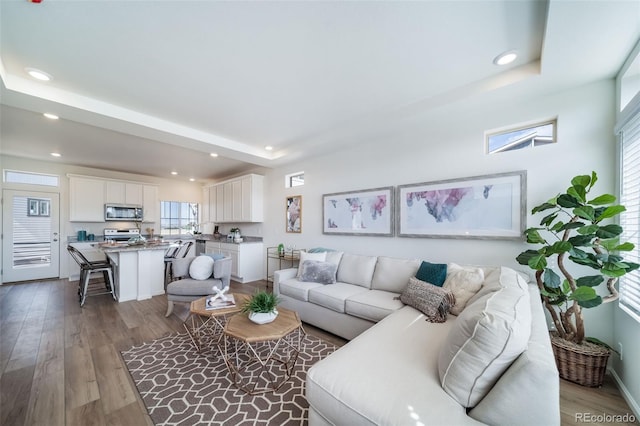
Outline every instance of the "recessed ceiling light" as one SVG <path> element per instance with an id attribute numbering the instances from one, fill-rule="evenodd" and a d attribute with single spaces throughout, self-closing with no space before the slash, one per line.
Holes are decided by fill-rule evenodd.
<path id="1" fill-rule="evenodd" d="M 50 155 L 54 157 L 61 157 L 61 154 L 56 152 L 51 152 Z"/>
<path id="2" fill-rule="evenodd" d="M 51 113 L 44 113 L 43 115 L 47 118 L 54 120 L 58 120 L 60 118 L 56 115 Z"/>
<path id="3" fill-rule="evenodd" d="M 269 145 L 267 146 L 265 146 L 265 150 L 269 151 L 273 150 L 273 147 Z"/>
<path id="4" fill-rule="evenodd" d="M 49 74 L 43 71 L 33 68 L 25 68 L 25 69 L 30 76 L 36 79 L 43 81 L 48 81 L 52 80 L 52 76 Z"/>
<path id="5" fill-rule="evenodd" d="M 189 181 L 193 182 L 196 180 L 194 178 L 190 178 Z"/>
<path id="6" fill-rule="evenodd" d="M 511 51 L 504 52 L 499 55 L 494 59 L 493 63 L 496 65 L 506 65 L 512 63 L 517 57 L 518 56 L 516 51 L 515 50 L 511 50 Z"/>
<path id="7" fill-rule="evenodd" d="M 218 157 L 218 154 L 213 152 L 209 154 L 211 155 L 209 156 L 214 157 Z"/>
<path id="8" fill-rule="evenodd" d="M 174 171 L 172 171 L 171 174 L 174 175 L 178 175 L 178 172 Z"/>

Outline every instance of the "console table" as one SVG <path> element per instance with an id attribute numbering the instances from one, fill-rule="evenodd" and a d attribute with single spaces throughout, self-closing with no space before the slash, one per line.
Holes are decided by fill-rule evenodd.
<path id="1" fill-rule="evenodd" d="M 283 269 L 283 263 L 285 268 L 290 268 L 297 267 L 299 262 L 301 249 L 287 250 L 286 249 L 282 255 L 279 254 L 277 247 L 268 247 L 267 250 L 266 262 L 267 274 L 267 288 L 269 283 L 273 281 L 273 270 L 270 274 L 270 260 L 277 260 L 277 267 L 275 270 Z"/>

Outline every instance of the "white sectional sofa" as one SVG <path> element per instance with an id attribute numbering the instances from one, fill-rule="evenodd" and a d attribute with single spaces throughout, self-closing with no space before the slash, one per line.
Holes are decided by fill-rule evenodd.
<path id="1" fill-rule="evenodd" d="M 484 277 L 481 287 L 469 300 L 459 316 L 450 315 L 444 323 L 427 322 L 423 313 L 397 299 L 420 265 L 419 260 L 333 253 L 325 261 L 337 263 L 336 284 L 300 281 L 297 269 L 275 271 L 274 291 L 281 299 L 281 306 L 298 311 L 303 321 L 343 337 L 351 341 L 331 355 L 313 366 L 307 374 L 306 395 L 310 406 L 309 425 L 431 425 L 485 424 L 504 425 L 559 425 L 559 381 L 538 291 L 513 270 L 505 267 L 481 268 Z"/>

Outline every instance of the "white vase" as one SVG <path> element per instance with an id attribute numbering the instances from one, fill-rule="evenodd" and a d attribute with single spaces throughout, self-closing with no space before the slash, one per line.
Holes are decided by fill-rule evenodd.
<path id="1" fill-rule="evenodd" d="M 267 313 L 262 313 L 250 312 L 248 318 L 253 322 L 257 324 L 266 324 L 271 322 L 275 320 L 278 314 L 278 310 L 274 310 L 274 311 Z"/>

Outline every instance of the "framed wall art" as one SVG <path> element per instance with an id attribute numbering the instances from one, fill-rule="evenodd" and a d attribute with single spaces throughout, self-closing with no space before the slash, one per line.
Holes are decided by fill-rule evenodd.
<path id="1" fill-rule="evenodd" d="M 286 198 L 286 233 L 301 233 L 302 229 L 302 198 L 301 194 L 296 196 L 291 196 Z"/>
<path id="2" fill-rule="evenodd" d="M 50 200 L 29 198 L 27 200 L 27 216 L 33 216 L 50 217 Z"/>
<path id="3" fill-rule="evenodd" d="M 397 192 L 397 235 L 402 237 L 494 239 L 523 239 L 526 222 L 526 171 L 513 172 L 457 179 L 445 180 L 399 186 Z"/>
<path id="4" fill-rule="evenodd" d="M 394 208 L 393 187 L 387 187 L 359 191 L 323 194 L 323 234 L 392 236 L 394 231 L 393 222 L 395 210 Z"/>

